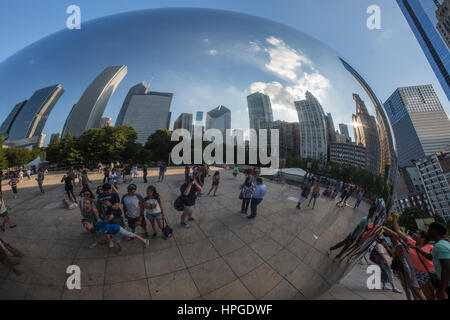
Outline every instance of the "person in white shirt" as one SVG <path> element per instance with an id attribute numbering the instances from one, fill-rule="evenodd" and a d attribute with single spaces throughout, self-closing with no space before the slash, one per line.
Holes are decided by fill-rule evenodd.
<path id="1" fill-rule="evenodd" d="M 257 207 L 262 201 L 267 191 L 267 187 L 263 182 L 262 178 L 257 178 L 256 181 L 256 187 L 253 194 L 251 201 L 251 215 L 246 218 L 250 219 L 254 219 L 256 217 L 257 213 Z"/>

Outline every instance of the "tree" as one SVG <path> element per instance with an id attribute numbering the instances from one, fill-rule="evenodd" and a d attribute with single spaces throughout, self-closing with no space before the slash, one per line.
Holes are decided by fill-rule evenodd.
<path id="1" fill-rule="evenodd" d="M 3 146 L 3 139 L 1 131 L 0 134 L 0 170 L 5 169 L 8 167 L 8 164 L 6 156 L 5 151 L 2 146 Z"/>
<path id="2" fill-rule="evenodd" d="M 151 151 L 153 156 L 152 157 L 152 161 L 161 161 L 166 162 L 169 160 L 169 156 L 172 149 L 176 142 L 171 142 L 171 131 L 163 129 L 158 129 L 156 132 L 149 136 L 148 140 L 145 146 L 145 148 Z"/>
<path id="3" fill-rule="evenodd" d="M 416 231 L 418 228 L 415 220 L 417 219 L 430 218 L 430 215 L 424 211 L 419 208 L 408 208 L 399 216 L 398 221 L 399 225 L 403 227 L 407 230 Z"/>
<path id="4" fill-rule="evenodd" d="M 38 156 L 40 155 L 40 149 L 36 149 L 32 151 L 26 148 L 8 148 L 4 150 L 6 151 L 5 152 L 9 168 L 10 167 L 21 167 L 25 165 L 33 160 Z"/>

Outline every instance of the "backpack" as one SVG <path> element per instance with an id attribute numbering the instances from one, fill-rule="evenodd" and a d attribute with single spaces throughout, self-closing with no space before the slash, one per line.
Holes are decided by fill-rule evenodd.
<path id="1" fill-rule="evenodd" d="M 184 210 L 184 205 L 185 207 L 184 201 L 185 203 L 184 198 L 183 196 L 180 196 L 175 200 L 174 205 L 175 209 L 180 212 Z"/>

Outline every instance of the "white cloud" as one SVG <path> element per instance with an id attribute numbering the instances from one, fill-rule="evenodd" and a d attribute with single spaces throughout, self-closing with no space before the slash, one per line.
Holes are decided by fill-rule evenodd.
<path id="1" fill-rule="evenodd" d="M 202 40 L 202 42 L 207 43 L 210 41 L 208 40 L 210 39 L 206 38 Z"/>
<path id="2" fill-rule="evenodd" d="M 272 46 L 263 49 L 257 42 L 250 42 L 250 47 L 252 50 L 259 49 L 269 54 L 270 61 L 265 64 L 266 69 L 288 82 L 285 86 L 280 81 L 266 82 L 255 82 L 250 85 L 250 92 L 261 92 L 269 96 L 271 100 L 272 107 L 277 119 L 289 121 L 298 121 L 297 113 L 294 106 L 294 102 L 305 98 L 305 93 L 309 91 L 320 100 L 325 97 L 325 90 L 330 87 L 330 81 L 316 70 L 311 62 L 300 50 L 296 50 L 288 46 L 280 39 L 271 37 L 265 40 Z"/>
<path id="3" fill-rule="evenodd" d="M 207 54 L 213 56 L 217 55 L 217 50 L 213 49 L 209 50 L 208 49 Z"/>

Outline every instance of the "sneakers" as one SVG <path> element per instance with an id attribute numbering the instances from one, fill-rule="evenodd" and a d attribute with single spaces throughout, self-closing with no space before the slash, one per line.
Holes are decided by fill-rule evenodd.
<path id="1" fill-rule="evenodd" d="M 114 246 L 114 242 L 112 241 L 110 242 L 109 243 L 109 248 L 113 248 Z"/>
<path id="2" fill-rule="evenodd" d="M 195 219 L 191 217 L 187 219 L 189 220 L 187 221 L 195 221 Z"/>
<path id="3" fill-rule="evenodd" d="M 92 243 L 89 247 L 89 249 L 92 249 L 96 247 L 97 245 L 97 243 Z"/>
<path id="4" fill-rule="evenodd" d="M 133 240 L 129 237 L 125 237 L 124 241 L 125 240 L 126 241 L 130 241 Z"/>
<path id="5" fill-rule="evenodd" d="M 402 291 L 400 289 L 396 288 L 395 287 L 392 291 L 395 293 L 400 293 L 401 295 Z"/>
<path id="6" fill-rule="evenodd" d="M 189 228 L 190 227 L 188 223 L 184 222 L 182 222 L 181 225 L 182 226 L 186 228 Z"/>

